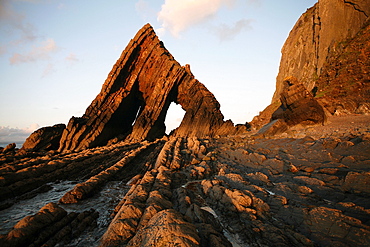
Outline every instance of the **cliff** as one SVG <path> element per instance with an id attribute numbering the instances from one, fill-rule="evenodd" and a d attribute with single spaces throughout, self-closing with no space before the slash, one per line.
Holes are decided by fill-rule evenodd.
<path id="1" fill-rule="evenodd" d="M 276 82 L 276 90 L 273 97 L 272 102 L 278 101 L 283 85 L 283 79 L 289 76 L 293 76 L 304 83 L 304 85 L 308 90 L 312 90 L 315 86 L 317 80 L 322 73 L 322 69 L 328 58 L 329 54 L 340 49 L 340 43 L 355 36 L 363 26 L 370 14 L 370 0 L 319 0 L 313 7 L 309 9 L 300 17 L 291 31 L 282 49 L 282 54 L 279 71 Z"/>
<path id="2" fill-rule="evenodd" d="M 341 44 L 343 48 L 341 52 L 333 52 L 329 57 L 316 84 L 316 97 L 327 110 L 332 114 L 338 115 L 349 114 L 370 114 L 370 25 L 370 19 L 353 39 L 349 39 Z"/>
<path id="3" fill-rule="evenodd" d="M 271 104 L 252 120 L 251 124 L 254 128 L 259 129 L 272 120 L 273 113 L 281 106 L 280 97 L 284 92 L 284 84 L 285 78 L 293 76 L 306 88 L 325 109 L 326 113 L 337 114 L 359 113 L 363 114 L 369 112 L 369 73 L 370 69 L 369 58 L 369 26 L 370 0 L 354 1 L 332 0 L 321 0 L 300 17 L 291 31 L 282 49 L 282 54 L 279 71 L 276 81 L 276 90 L 273 96 Z"/>
<path id="4" fill-rule="evenodd" d="M 182 67 L 173 57 L 158 38 L 151 26 L 147 23 L 130 42 L 113 67 L 100 92 L 87 109 L 84 115 L 78 118 L 72 117 L 62 135 L 59 151 L 70 150 L 79 150 L 104 145 L 111 139 L 116 137 L 132 141 L 152 140 L 161 137 L 165 134 L 165 117 L 171 102 L 181 105 L 186 112 L 181 124 L 174 134 L 178 136 L 208 136 L 216 135 L 218 131 L 227 132 L 229 128 L 233 129 L 232 121 L 224 122 L 219 104 L 212 93 L 208 91 L 204 85 L 194 78 L 189 65 Z"/>

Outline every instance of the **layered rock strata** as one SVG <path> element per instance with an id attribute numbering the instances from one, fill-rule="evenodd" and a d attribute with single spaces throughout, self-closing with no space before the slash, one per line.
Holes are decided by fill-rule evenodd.
<path id="1" fill-rule="evenodd" d="M 68 213 L 65 210 L 54 203 L 50 203 L 41 208 L 39 212 L 31 216 L 27 216 L 17 223 L 11 231 L 6 235 L 0 236 L 0 240 L 1 246 L 6 247 L 40 246 L 54 246 L 58 244 L 64 244 L 69 242 L 73 238 L 77 237 L 87 228 L 92 225 L 96 224 L 96 219 L 100 215 L 93 209 L 79 213 L 74 212 Z"/>
<path id="2" fill-rule="evenodd" d="M 189 65 L 182 67 L 173 57 L 158 38 L 151 26 L 147 23 L 130 42 L 113 67 L 104 84 L 101 91 L 88 108 L 83 116 L 79 118 L 72 117 L 61 138 L 59 151 L 84 149 L 106 144 L 111 139 L 117 137 L 133 141 L 151 140 L 162 137 L 165 133 L 165 126 L 164 122 L 168 108 L 172 102 L 180 104 L 186 113 L 180 125 L 173 135 L 182 136 L 212 136 L 217 134 L 218 130 L 222 128 L 224 132 L 233 127 L 232 122 L 223 122 L 223 116 L 220 111 L 220 106 L 212 93 L 208 91 L 206 87 L 193 77 Z"/>
<path id="3" fill-rule="evenodd" d="M 74 188 L 79 188 L 87 193 L 68 204 L 55 204 L 62 198 L 68 198 L 62 195 L 32 214 L 24 213 L 25 218 L 12 226 L 7 226 L 8 232 L 0 237 L 0 246 L 32 246 L 73 244 L 95 246 L 151 246 L 162 243 L 185 246 L 263 246 L 315 246 L 368 246 L 370 242 L 370 191 L 368 187 L 370 176 L 368 171 L 370 156 L 369 116 L 331 117 L 328 125 L 293 129 L 269 139 L 250 138 L 253 133 L 219 138 L 173 137 L 151 142 L 131 143 L 123 142 L 73 153 L 38 153 L 38 157 L 17 156 L 2 153 L 2 162 L 7 157 L 13 157 L 1 166 L 1 181 L 7 181 L 8 186 L 4 185 L 0 191 L 13 188 L 11 184 L 23 181 L 24 177 L 15 174 L 33 170 L 33 178 L 43 177 L 49 164 L 53 172 L 66 173 L 65 167 L 77 167 L 69 172 L 69 179 L 77 182 Z M 128 185 L 119 197 L 113 196 L 103 202 L 103 206 L 94 204 L 95 211 L 88 209 L 89 201 L 95 202 L 102 197 L 102 190 L 109 195 L 111 191 L 109 184 L 115 181 Z M 15 205 L 24 207 L 30 194 L 20 190 L 21 195 Z M 50 180 L 43 182 L 52 187 L 62 178 L 50 176 Z M 42 195 L 47 192 L 38 189 L 37 194 Z M 4 218 L 2 214 L 6 210 L 0 210 L 0 217 Z M 66 166 L 51 166 L 62 163 Z M 65 195 L 72 194 L 66 190 Z M 83 169 L 78 168 L 83 164 Z"/>

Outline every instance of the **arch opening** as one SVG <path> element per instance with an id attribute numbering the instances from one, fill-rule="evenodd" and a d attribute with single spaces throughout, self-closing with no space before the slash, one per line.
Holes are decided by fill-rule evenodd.
<path id="1" fill-rule="evenodd" d="M 167 111 L 165 119 L 166 133 L 166 134 L 170 134 L 170 132 L 180 126 L 182 119 L 183 119 L 186 112 L 182 108 L 180 104 L 176 104 L 175 102 L 171 102 L 171 103 L 168 110 Z"/>

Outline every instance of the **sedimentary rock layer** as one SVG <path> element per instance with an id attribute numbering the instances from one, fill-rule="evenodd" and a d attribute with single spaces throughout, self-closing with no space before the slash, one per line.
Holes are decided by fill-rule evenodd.
<path id="1" fill-rule="evenodd" d="M 114 66 L 104 84 L 101 91 L 88 108 L 83 116 L 79 118 L 72 117 L 60 141 L 60 151 L 69 150 L 79 150 L 105 144 L 114 137 L 133 141 L 152 140 L 163 136 L 165 132 L 165 126 L 164 122 L 169 105 L 173 102 L 181 105 L 186 112 L 180 126 L 174 133 L 178 136 L 199 136 L 215 135 L 222 126 L 224 130 L 234 126 L 231 122 L 224 122 L 220 110 L 220 106 L 212 93 L 207 90 L 205 86 L 195 79 L 188 65 L 183 67 L 176 61 L 156 35 L 152 27 L 148 24 L 142 28 L 130 42 Z"/>
<path id="2" fill-rule="evenodd" d="M 27 173 L 38 180 L 48 171 L 52 174 L 70 174 L 70 177 L 50 177 L 42 183 L 51 187 L 61 182 L 60 178 L 75 181 L 75 187 L 50 203 L 36 202 L 42 206 L 33 213 L 22 212 L 25 218 L 6 227 L 8 232 L 0 236 L 0 246 L 84 245 L 89 246 L 151 246 L 162 243 L 184 246 L 222 246 L 229 247 L 236 243 L 242 246 L 309 246 L 370 246 L 370 191 L 368 185 L 370 181 L 370 153 L 369 116 L 342 117 L 331 117 L 329 125 L 292 130 L 269 139 L 252 138 L 254 133 L 216 138 L 172 137 L 152 142 L 131 143 L 123 142 L 78 152 L 60 154 L 51 152 L 35 157 L 21 155 L 1 154 L 1 182 L 3 186 L 0 191 L 14 189 L 13 185 L 23 181 Z M 23 190 L 18 191 L 19 197 L 11 199 L 15 205 L 23 208 L 28 199 L 37 193 L 41 199 L 46 190 L 40 189 L 30 194 Z M 111 182 L 127 184 L 119 197 L 111 195 Z M 56 204 L 60 198 L 69 198 L 68 194 L 77 196 L 66 204 Z M 99 206 L 86 207 L 90 200 L 101 201 Z M 0 197 L 2 208 L 11 207 Z M 112 197 L 103 201 L 103 191 Z M 7 216 L 6 221 L 14 220 Z"/>

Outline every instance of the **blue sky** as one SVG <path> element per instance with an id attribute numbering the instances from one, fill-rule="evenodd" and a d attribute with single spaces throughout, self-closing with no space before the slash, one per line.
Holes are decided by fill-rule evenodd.
<path id="1" fill-rule="evenodd" d="M 226 120 L 231 119 L 235 124 L 249 121 L 269 104 L 275 88 L 275 79 L 278 72 L 281 48 L 291 29 L 301 14 L 315 4 L 315 0 L 140 0 L 133 1 L 115 0 L 104 1 L 67 0 L 0 0 L 0 142 L 22 141 L 36 128 L 62 123 L 66 124 L 72 116 L 80 117 L 98 93 L 112 67 L 130 40 L 143 25 L 149 22 L 154 28 L 166 47 L 181 65 L 190 64 L 193 74 L 201 82 L 217 97 Z M 179 106 L 175 107 L 171 105 L 166 124 L 170 130 L 179 125 L 183 112 Z"/>

